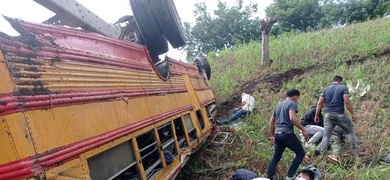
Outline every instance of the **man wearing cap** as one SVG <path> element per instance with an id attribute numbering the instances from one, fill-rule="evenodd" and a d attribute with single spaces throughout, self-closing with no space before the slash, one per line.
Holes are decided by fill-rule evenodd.
<path id="1" fill-rule="evenodd" d="M 293 151 L 296 155 L 288 171 L 286 179 L 289 180 L 293 180 L 293 176 L 295 175 L 296 171 L 303 160 L 305 153 L 303 148 L 300 142 L 294 133 L 293 125 L 300 129 L 307 139 L 308 133 L 304 127 L 300 124 L 299 120 L 296 115 L 298 109 L 297 100 L 299 99 L 300 93 L 297 89 L 293 89 L 286 92 L 287 98 L 279 103 L 274 110 L 270 120 L 271 143 L 274 143 L 274 154 L 270 164 L 268 168 L 267 173 L 268 178 L 272 180 L 275 173 L 276 167 L 281 158 L 286 147 Z"/>
<path id="2" fill-rule="evenodd" d="M 237 108 L 234 109 L 232 114 L 229 118 L 218 121 L 217 120 L 217 124 L 221 125 L 225 125 L 230 123 L 231 121 L 235 120 L 240 117 L 247 114 L 249 112 L 253 111 L 254 104 L 255 100 L 254 99 L 251 95 L 246 93 L 242 93 L 241 96 L 241 105 Z"/>
<path id="3" fill-rule="evenodd" d="M 315 119 L 316 123 L 320 122 L 319 121 L 319 115 L 323 107 L 325 106 L 324 127 L 324 133 L 320 149 L 320 154 L 324 155 L 329 145 L 329 140 L 331 136 L 333 130 L 336 125 L 340 126 L 344 130 L 347 135 L 350 145 L 352 153 L 355 155 L 357 154 L 357 142 L 352 122 L 357 120 L 349 97 L 349 92 L 348 88 L 342 84 L 343 77 L 336 75 L 333 79 L 333 83 L 329 86 L 324 89 L 321 94 L 317 104 Z M 344 109 L 344 105 L 345 105 L 347 109 L 351 114 L 353 120 L 351 121 L 345 113 Z"/>

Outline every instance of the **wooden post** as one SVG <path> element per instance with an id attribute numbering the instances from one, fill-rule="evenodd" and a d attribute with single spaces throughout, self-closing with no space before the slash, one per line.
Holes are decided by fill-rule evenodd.
<path id="1" fill-rule="evenodd" d="M 277 22 L 277 17 L 271 17 L 273 18 L 268 17 L 266 18 L 261 20 L 260 23 L 260 29 L 262 33 L 262 65 L 265 66 L 270 66 L 271 64 L 271 62 L 269 52 L 269 34 L 273 25 Z"/>

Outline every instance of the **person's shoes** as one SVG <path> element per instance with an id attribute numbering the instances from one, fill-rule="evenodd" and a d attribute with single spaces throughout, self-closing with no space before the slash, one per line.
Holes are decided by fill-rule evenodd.
<path id="1" fill-rule="evenodd" d="M 314 151 L 314 155 L 319 156 L 320 154 L 320 150 L 316 149 Z"/>
<path id="2" fill-rule="evenodd" d="M 315 146 L 315 145 L 311 143 L 307 143 L 306 142 L 305 147 L 309 149 L 313 149 Z"/>
<path id="3" fill-rule="evenodd" d="M 327 158 L 332 162 L 338 163 L 339 161 L 339 156 L 332 154 L 330 155 L 328 155 Z"/>
<path id="4" fill-rule="evenodd" d="M 311 156 L 310 152 L 307 152 L 305 155 L 304 159 L 309 160 L 310 160 Z"/>

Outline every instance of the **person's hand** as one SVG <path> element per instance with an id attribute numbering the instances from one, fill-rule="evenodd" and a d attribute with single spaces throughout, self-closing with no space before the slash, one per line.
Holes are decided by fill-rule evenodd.
<path id="1" fill-rule="evenodd" d="M 319 116 L 316 115 L 314 119 L 314 121 L 317 125 L 319 122 Z"/>
<path id="2" fill-rule="evenodd" d="M 357 118 L 355 114 L 352 114 L 352 121 L 355 122 L 357 121 Z"/>
<path id="3" fill-rule="evenodd" d="M 273 146 L 274 144 L 274 137 L 272 135 L 270 138 L 270 142 Z"/>
<path id="4" fill-rule="evenodd" d="M 236 108 L 232 109 L 234 110 L 239 110 L 241 108 L 238 107 Z"/>
<path id="5" fill-rule="evenodd" d="M 306 140 L 309 136 L 309 134 L 306 130 L 305 128 L 303 132 L 302 130 L 302 133 Z"/>

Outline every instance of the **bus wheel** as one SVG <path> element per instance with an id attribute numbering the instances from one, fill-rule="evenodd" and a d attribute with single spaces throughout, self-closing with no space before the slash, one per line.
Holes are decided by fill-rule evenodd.
<path id="1" fill-rule="evenodd" d="M 168 44 L 166 39 L 162 34 L 158 26 L 155 22 L 153 16 L 153 8 L 149 1 L 139 0 L 130 0 L 130 2 L 134 17 L 139 30 L 142 36 L 144 44 L 147 48 L 149 50 L 149 54 L 152 56 L 159 55 L 164 53 L 168 51 Z"/>
<path id="2" fill-rule="evenodd" d="M 204 57 L 197 56 L 194 60 L 194 64 L 197 66 L 200 73 L 204 73 L 202 72 L 203 70 L 206 74 L 208 80 L 210 80 L 211 76 L 211 70 L 210 65 L 207 59 Z"/>
<path id="3" fill-rule="evenodd" d="M 185 38 L 181 22 L 174 3 L 173 0 L 155 0 L 153 5 L 155 6 L 154 9 L 155 9 L 157 13 L 155 17 L 156 17 L 156 22 L 158 22 L 161 30 L 172 46 L 174 48 L 180 47 L 184 45 L 185 45 Z"/>

